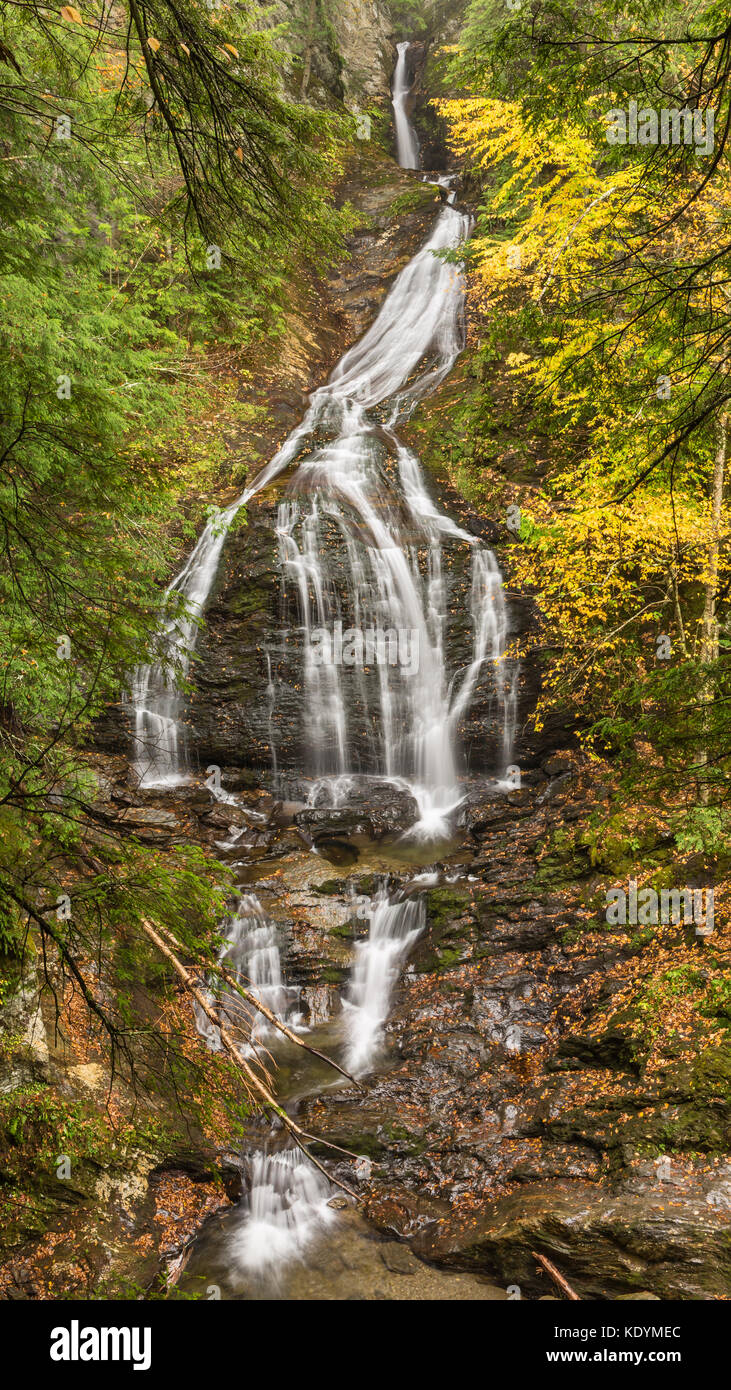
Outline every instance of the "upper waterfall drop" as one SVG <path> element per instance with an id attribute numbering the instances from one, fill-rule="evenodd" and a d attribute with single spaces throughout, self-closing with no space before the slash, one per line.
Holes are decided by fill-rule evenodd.
<path id="1" fill-rule="evenodd" d="M 397 45 L 398 57 L 393 79 L 392 100 L 396 136 L 397 160 L 402 168 L 416 170 L 421 167 L 419 144 L 417 136 L 406 110 L 406 103 L 413 84 L 409 81 L 408 62 L 408 51 L 411 45 L 408 40 Z"/>
<path id="2" fill-rule="evenodd" d="M 421 400 L 445 379 L 464 346 L 464 287 L 460 267 L 442 253 L 456 252 L 472 228 L 469 215 L 452 204 L 443 207 L 425 244 L 398 275 L 368 332 L 341 359 L 327 384 L 313 393 L 305 418 L 246 491 L 208 524 L 166 596 L 182 604 L 182 616 L 165 619 L 158 636 L 158 661 L 137 669 L 132 692 L 136 723 L 136 762 L 142 786 L 169 786 L 187 779 L 182 704 L 173 673 L 187 675 L 197 635 L 197 625 L 214 583 L 227 532 L 239 509 L 278 475 L 297 463 L 276 523 L 282 569 L 295 588 L 303 645 L 304 737 L 307 765 L 299 770 L 324 779 L 363 772 L 407 783 L 421 811 L 418 833 L 428 840 L 442 835 L 461 800 L 458 728 L 486 674 L 503 721 L 494 770 L 499 774 L 509 762 L 515 719 L 515 682 L 505 660 L 508 622 L 500 571 L 492 553 L 438 510 L 426 488 L 419 461 L 394 433 Z M 317 664 L 312 635 L 339 624 L 366 632 L 408 636 L 416 661 L 363 663 L 358 671 Z M 472 654 L 456 666 L 450 640 L 452 598 L 446 547 L 461 547 L 472 574 L 460 605 L 470 613 Z M 402 164 L 417 144 L 404 104 L 408 88 L 407 43 L 402 43 L 394 76 L 394 103 Z"/>

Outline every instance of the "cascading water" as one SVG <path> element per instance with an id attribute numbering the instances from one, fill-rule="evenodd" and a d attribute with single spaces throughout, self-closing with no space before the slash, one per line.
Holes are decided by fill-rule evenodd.
<path id="1" fill-rule="evenodd" d="M 460 800 L 456 729 L 487 666 L 503 711 L 508 746 L 511 683 L 503 662 L 508 622 L 498 568 L 491 554 L 436 510 L 427 493 L 416 457 L 399 442 L 393 428 L 447 375 L 463 346 L 463 285 L 458 269 L 435 254 L 456 249 L 469 233 L 469 216 L 447 205 L 427 242 L 397 279 L 370 331 L 343 358 L 326 386 L 314 393 L 306 418 L 250 488 L 207 527 L 168 593 L 184 606 L 184 617 L 168 621 L 160 636 L 161 660 L 137 671 L 132 694 L 136 713 L 136 762 L 144 786 L 170 785 L 185 779 L 179 697 L 171 670 L 188 671 L 200 613 L 213 583 L 228 526 L 241 506 L 292 463 L 316 432 L 333 436 L 302 460 L 291 484 L 295 497 L 280 508 L 278 531 L 283 566 L 297 586 L 304 637 L 305 716 L 313 773 L 342 775 L 352 770 L 344 666 L 318 660 L 312 632 L 330 628 L 345 610 L 353 628 L 389 635 L 400 644 L 397 660 L 378 660 L 368 674 L 357 660 L 362 716 L 373 753 L 367 771 L 411 781 L 426 830 L 444 831 L 449 813 Z M 447 601 L 442 568 L 442 543 L 447 539 L 469 547 L 472 555 L 473 657 L 461 679 L 449 669 L 445 647 Z M 395 479 L 388 479 L 390 461 L 395 460 Z"/>
<path id="2" fill-rule="evenodd" d="M 419 145 L 415 130 L 408 117 L 406 104 L 412 85 L 409 79 L 408 62 L 408 51 L 411 45 L 408 41 L 397 44 L 398 59 L 393 79 L 392 92 L 398 163 L 405 169 L 418 169 L 420 165 Z"/>
<path id="3" fill-rule="evenodd" d="M 399 441 L 393 428 L 446 376 L 463 346 L 463 287 L 459 271 L 433 253 L 456 248 L 469 232 L 468 216 L 446 206 L 426 244 L 398 278 L 370 332 L 341 360 L 328 385 L 316 397 L 320 429 L 335 435 L 301 463 L 292 483 L 293 499 L 281 503 L 277 527 L 282 565 L 296 585 L 303 638 L 306 741 L 315 775 L 341 777 L 358 770 L 409 782 L 420 809 L 423 836 L 445 834 L 450 813 L 460 802 L 456 730 L 482 675 L 490 673 L 503 714 L 502 755 L 507 763 L 512 735 L 512 682 L 502 660 L 507 640 L 507 616 L 499 571 L 493 555 L 436 509 L 426 490 L 416 456 Z M 447 540 L 470 550 L 472 569 L 470 606 L 473 625 L 473 655 L 462 676 L 450 669 L 444 641 L 449 617 L 442 550 Z M 370 751 L 367 765 L 354 768 L 349 722 L 363 732 Z M 351 634 L 352 651 L 334 652 L 329 643 L 345 630 Z M 364 660 L 370 633 L 371 658 Z"/>
<path id="4" fill-rule="evenodd" d="M 301 1258 L 312 1241 L 336 1220 L 336 1213 L 327 1205 L 331 1195 L 328 1181 L 297 1149 L 288 1148 L 272 1151 L 259 1151 L 249 1158 L 250 1179 L 249 1188 L 241 1203 L 236 1229 L 229 1246 L 230 1257 L 248 1274 L 275 1281 L 282 1267 L 294 1259 Z"/>
<path id="5" fill-rule="evenodd" d="M 226 514 L 206 527 L 185 564 L 170 586 L 165 597 L 165 606 L 170 607 L 174 595 L 179 595 L 184 604 L 180 616 L 166 620 L 158 638 L 160 657 L 156 662 L 139 667 L 135 673 L 132 689 L 132 702 L 135 714 L 135 765 L 141 786 L 160 787 L 176 785 L 184 779 L 182 737 L 180 722 L 182 704 L 178 682 L 187 676 L 197 631 L 197 622 L 214 581 L 227 531 L 234 512 L 229 519 Z"/>
<path id="6" fill-rule="evenodd" d="M 284 578 L 295 587 L 303 639 L 304 743 L 318 792 L 330 789 L 332 805 L 347 800 L 353 773 L 365 771 L 409 786 L 420 810 L 419 837 L 435 842 L 446 833 L 462 796 L 459 779 L 459 727 L 480 685 L 488 681 L 500 714 L 497 763 L 509 764 L 515 721 L 515 684 L 504 659 L 509 628 L 500 574 L 493 554 L 439 511 L 428 494 L 417 458 L 394 432 L 419 401 L 446 377 L 464 345 L 463 284 L 458 267 L 439 253 L 454 252 L 470 233 L 470 220 L 449 195 L 427 242 L 397 278 L 371 329 L 340 361 L 327 385 L 315 392 L 303 421 L 248 489 L 207 527 L 167 595 L 182 617 L 167 620 L 160 634 L 158 663 L 137 670 L 133 690 L 136 719 L 137 766 L 143 785 L 170 785 L 185 779 L 184 739 L 175 673 L 187 674 L 200 616 L 214 581 L 227 530 L 241 506 L 303 455 L 278 515 L 277 528 Z M 266 1277 L 303 1251 L 334 1217 L 326 1181 L 294 1148 L 261 1149 L 250 1158 L 250 1189 L 241 1206 L 230 1254 L 248 1273 Z M 382 889 L 370 906 L 368 940 L 359 944 L 344 1007 L 347 1067 L 362 1076 L 377 1059 L 400 966 L 426 923 L 424 900 L 413 897 L 392 901 Z M 243 898 L 223 958 L 282 1017 L 291 1005 L 291 994 L 282 982 L 277 933 L 254 900 Z M 470 659 L 459 668 L 450 653 L 450 592 L 446 557 L 454 547 L 467 558 L 471 572 L 466 591 L 472 630 Z M 407 113 L 409 44 L 399 44 L 392 96 L 399 162 L 405 168 L 419 168 L 419 147 Z M 336 644 L 347 628 L 355 650 L 353 664 L 323 659 L 323 632 Z M 356 767 L 354 726 L 364 729 L 365 762 Z M 241 1012 L 232 991 L 222 996 L 221 1009 Z M 200 1018 L 201 1029 L 216 1047 L 216 1030 Z M 260 1023 L 253 1023 L 253 1044 L 262 1036 Z M 269 666 L 270 713 L 275 688 Z"/>
<path id="7" fill-rule="evenodd" d="M 287 1017 L 297 998 L 297 991 L 285 986 L 282 977 L 279 936 L 276 924 L 265 913 L 257 897 L 252 894 L 244 894 L 228 927 L 225 944 L 220 955 L 220 961 L 242 985 L 282 1021 Z M 218 1009 L 222 1023 L 236 1030 L 243 1028 L 252 1043 L 241 1044 L 243 1054 L 270 1037 L 274 1031 L 264 1016 L 251 1007 L 235 990 L 224 987 L 218 999 Z M 220 1049 L 220 1034 L 205 1013 L 195 1005 L 197 1028 L 213 1051 Z"/>
<path id="8" fill-rule="evenodd" d="M 380 1049 L 393 991 L 403 962 L 425 926 L 425 907 L 423 898 L 392 902 L 383 891 L 370 906 L 368 940 L 358 944 L 349 990 L 344 1000 L 344 1015 L 347 1041 L 345 1066 L 356 1076 L 360 1076 L 370 1069 Z"/>

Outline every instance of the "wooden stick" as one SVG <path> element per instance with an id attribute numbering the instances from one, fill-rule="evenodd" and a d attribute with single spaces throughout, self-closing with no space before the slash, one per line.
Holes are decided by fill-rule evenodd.
<path id="1" fill-rule="evenodd" d="M 278 1116 L 298 1146 L 313 1165 L 321 1171 L 328 1181 L 340 1187 L 359 1204 L 362 1198 L 338 1178 L 330 1175 L 324 1167 L 308 1150 L 304 1133 L 278 1103 L 267 1087 L 257 1076 L 245 1060 L 240 1056 L 234 1039 L 220 1021 L 193 979 L 172 950 L 154 928 L 142 920 L 141 927 L 150 940 L 170 963 L 188 991 L 209 1019 L 218 1029 L 221 1040 L 235 1066 L 243 1072 L 249 1095 L 256 1096 L 265 1107 Z"/>
<path id="2" fill-rule="evenodd" d="M 574 1301 L 581 1301 L 579 1296 L 575 1292 L 553 1263 L 539 1253 L 532 1251 L 531 1254 L 554 1282 L 567 1299 Z"/>
<path id="3" fill-rule="evenodd" d="M 334 1060 L 313 1047 L 292 1031 L 264 1004 L 251 992 L 244 987 L 226 967 L 219 963 L 211 965 L 206 963 L 205 968 L 216 972 L 235 990 L 291 1042 L 309 1052 L 335 1069 L 360 1090 L 364 1090 L 362 1084 Z M 173 946 L 178 951 L 185 953 L 185 948 L 169 929 L 160 926 L 159 931 Z"/>
<path id="4" fill-rule="evenodd" d="M 291 1042 L 297 1046 L 304 1049 L 336 1070 L 360 1090 L 364 1090 L 362 1084 L 337 1062 L 308 1043 L 287 1027 L 269 1008 L 256 998 L 253 994 L 240 984 L 226 967 L 219 964 L 211 967 L 213 971 L 219 974 L 231 988 L 235 989 L 279 1031 Z"/>

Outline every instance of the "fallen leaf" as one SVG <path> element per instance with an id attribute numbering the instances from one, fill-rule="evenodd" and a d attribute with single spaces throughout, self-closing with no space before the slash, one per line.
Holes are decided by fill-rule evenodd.
<path id="1" fill-rule="evenodd" d="M 66 5 L 61 8 L 60 12 L 62 19 L 71 22 L 78 23 L 82 23 L 82 17 L 79 11 L 74 6 Z"/>
<path id="2" fill-rule="evenodd" d="M 153 52 L 157 52 L 161 46 L 159 41 L 153 37 L 148 37 L 147 41 L 147 45 Z"/>

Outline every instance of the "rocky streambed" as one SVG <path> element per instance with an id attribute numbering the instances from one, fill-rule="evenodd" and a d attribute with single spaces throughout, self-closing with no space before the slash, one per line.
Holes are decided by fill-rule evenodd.
<path id="1" fill-rule="evenodd" d="M 357 773 L 340 803 L 303 776 L 302 701 L 272 523 L 286 478 L 250 505 L 247 523 L 229 536 L 212 593 L 184 717 L 191 780 L 170 792 L 139 790 L 130 774 L 128 710 L 120 706 L 97 729 L 98 810 L 164 856 L 180 844 L 202 843 L 231 865 L 241 894 L 252 894 L 275 931 L 288 1012 L 317 1048 L 342 1056 L 355 960 L 369 930 L 367 905 L 385 893 L 391 902 L 420 901 L 419 925 L 394 983 L 378 1057 L 356 1085 L 276 1047 L 278 1095 L 306 1131 L 358 1154 L 357 1163 L 315 1143 L 313 1150 L 361 1201 L 325 1189 L 306 1252 L 272 1283 L 252 1279 L 243 1235 L 254 1154 L 280 1143 L 269 1122 L 247 1122 L 243 1141 L 206 1151 L 186 1142 L 120 1172 L 96 1158 L 56 1223 L 58 1239 L 37 1235 L 33 1261 L 17 1260 L 8 1278 L 16 1297 L 45 1291 L 44 1269 L 68 1291 L 118 1271 L 147 1290 L 161 1268 L 184 1289 L 204 1295 L 212 1283 L 224 1297 L 455 1299 L 541 1298 L 555 1295 L 533 1252 L 551 1259 L 584 1299 L 723 1297 L 730 1271 L 729 1050 L 719 1019 L 691 1018 L 658 1047 L 656 978 L 680 951 L 703 971 L 702 952 L 680 926 L 660 930 L 651 943 L 603 920 L 604 889 L 617 872 L 593 858 L 583 827 L 608 796 L 597 767 L 582 759 L 560 721 L 537 737 L 524 732 L 541 676 L 537 658 L 521 664 L 513 756 L 520 786 L 494 780 L 495 709 L 478 699 L 462 722 L 463 800 L 442 843 L 412 838 L 419 810 L 408 788 Z M 306 396 L 371 320 L 390 284 L 423 239 L 440 195 L 365 149 L 342 191 L 363 213 L 346 268 L 295 303 L 286 352 L 247 388 L 269 403 L 267 423 L 240 446 L 266 458 L 301 416 Z M 61 1059 L 40 1035 L 33 980 L 19 994 L 18 1027 L 28 1033 L 24 1065 L 54 1078 L 63 1094 L 103 1100 L 105 1069 L 72 1049 Z M 433 476 L 434 500 L 475 535 L 496 531 Z M 447 575 L 453 597 L 455 651 L 466 641 L 466 580 L 455 558 Z M 508 594 L 511 636 L 526 634 L 535 620 L 531 602 Z M 167 1216 L 183 1195 L 186 1217 L 173 1228 Z M 218 768 L 220 786 L 206 786 L 210 764 Z"/>
<path id="2" fill-rule="evenodd" d="M 229 539 L 211 599 L 185 719 L 192 766 L 215 764 L 235 805 L 213 796 L 200 778 L 173 798 L 148 793 L 123 811 L 143 834 L 171 844 L 181 834 L 215 846 L 276 926 L 282 970 L 297 1016 L 317 1046 L 342 1056 L 349 987 L 358 950 L 369 930 L 366 905 L 378 894 L 424 902 L 423 925 L 391 997 L 383 1051 L 357 1089 L 280 1055 L 279 1094 L 307 1131 L 363 1156 L 362 1176 L 321 1148 L 335 1176 L 359 1190 L 365 1213 L 341 1209 L 281 1297 L 396 1296 L 383 1272 L 396 1257 L 421 1273 L 408 1287 L 429 1288 L 426 1262 L 485 1281 L 439 1297 L 506 1297 L 509 1287 L 530 1298 L 555 1293 L 536 1267 L 535 1250 L 552 1259 L 585 1298 L 721 1296 L 728 1279 L 731 1169 L 728 1165 L 729 1057 L 723 1031 L 701 1026 L 658 1052 L 647 1032 L 654 977 L 671 951 L 696 949 L 679 927 L 658 933 L 650 953 L 630 928 L 608 929 L 602 908 L 610 866 L 594 865 L 584 828 L 609 796 L 592 766 L 571 749 L 572 732 L 556 720 L 539 736 L 525 732 L 540 681 L 540 662 L 530 656 L 519 668 L 514 753 L 521 784 L 512 790 L 488 776 L 495 763 L 495 709 L 475 700 L 459 728 L 466 761 L 462 803 L 448 841 L 416 845 L 409 834 L 419 814 L 410 790 L 373 777 L 352 775 L 340 800 L 300 775 L 306 760 L 298 654 L 287 650 L 296 629 L 277 556 L 273 525 L 287 475 L 249 508 L 248 523 Z M 366 152 L 344 194 L 360 206 L 365 220 L 346 266 L 327 288 L 320 345 L 357 339 L 433 219 L 435 192 Z M 262 1296 L 236 1265 L 236 1211 L 193 1247 L 185 1278 L 220 1280 L 230 1296 Z M 489 530 L 505 570 L 499 530 L 452 492 L 438 470 L 429 483 L 436 503 L 475 536 Z M 456 557 L 448 571 L 457 664 L 467 659 L 466 580 Z M 519 641 L 536 620 L 530 600 L 509 593 L 510 634 Z M 320 351 L 297 380 L 316 386 L 326 363 Z M 288 427 L 302 400 L 296 393 L 277 407 L 280 424 Z M 249 1153 L 271 1140 L 263 1123 L 248 1134 Z"/>
<path id="3" fill-rule="evenodd" d="M 426 919 L 393 995 L 382 1054 L 359 1088 L 278 1048 L 278 1090 L 304 1129 L 368 1159 L 360 1179 L 353 1164 L 316 1145 L 313 1150 L 363 1199 L 362 1212 L 333 1189 L 334 1224 L 319 1233 L 305 1262 L 297 1262 L 277 1290 L 252 1284 L 235 1260 L 239 1210 L 212 1217 L 187 1261 L 184 1284 L 219 1283 L 228 1297 L 498 1298 L 517 1285 L 526 1299 L 556 1293 L 536 1265 L 534 1251 L 552 1259 L 583 1298 L 705 1298 L 723 1295 L 728 1280 L 731 1168 L 724 1156 L 729 1120 L 728 1059 L 724 1034 L 676 1043 L 675 1056 L 648 1059 L 637 1031 L 636 989 L 646 967 L 629 929 L 607 927 L 599 908 L 604 880 L 571 840 L 570 831 L 597 801 L 592 773 L 574 753 L 551 754 L 511 793 L 482 779 L 468 787 L 456 839 L 418 864 L 402 840 L 410 809 L 363 787 L 360 807 L 319 812 L 277 799 L 261 787 L 238 793 L 242 807 L 214 805 L 207 791 L 191 789 L 181 802 L 158 797 L 146 833 L 170 837 L 173 816 L 194 813 L 202 838 L 224 844 L 241 880 L 278 924 L 283 973 L 309 1040 L 333 1056 L 343 1056 L 343 991 L 368 924 L 357 908 L 385 883 L 390 893 L 423 896 Z M 248 1183 L 246 1154 L 270 1139 L 268 1121 L 251 1126 L 243 1150 L 243 1184 Z M 478 1279 L 437 1288 L 432 1266 Z M 322 838 L 314 853 L 309 841 L 314 827 Z"/>

